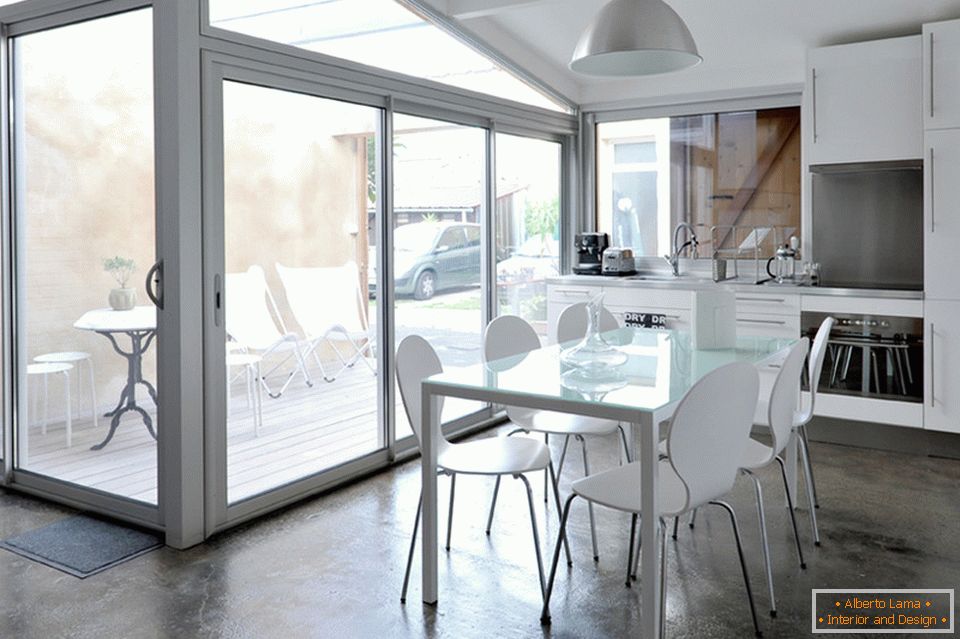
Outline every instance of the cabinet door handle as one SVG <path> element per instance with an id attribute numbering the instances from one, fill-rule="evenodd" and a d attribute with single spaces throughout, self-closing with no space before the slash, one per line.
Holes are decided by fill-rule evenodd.
<path id="1" fill-rule="evenodd" d="M 934 93 L 935 89 L 934 84 L 934 33 L 931 31 L 929 35 L 929 51 L 930 55 L 929 72 L 929 80 L 930 88 L 929 92 L 930 104 L 930 114 L 931 120 L 934 116 L 935 111 L 934 106 Z"/>
<path id="2" fill-rule="evenodd" d="M 931 407 L 935 407 L 935 372 L 936 368 L 935 363 L 935 325 L 931 321 L 930 326 L 930 405 Z"/>
<path id="3" fill-rule="evenodd" d="M 936 195 L 935 190 L 935 161 L 934 148 L 931 146 L 929 150 L 929 164 L 930 186 L 930 201 L 931 223 L 930 233 L 935 233 L 935 199 Z"/>
<path id="4" fill-rule="evenodd" d="M 787 323 L 785 321 L 775 320 L 762 320 L 758 319 L 738 318 L 737 322 L 758 324 L 777 325 L 784 325 Z"/>
<path id="5" fill-rule="evenodd" d="M 783 303 L 786 301 L 785 298 L 759 297 L 736 297 L 737 301 L 763 302 L 766 303 Z"/>
<path id="6" fill-rule="evenodd" d="M 817 71 L 814 66 L 812 69 L 812 118 L 813 138 L 813 142 L 816 143 L 818 139 L 817 122 L 817 104 L 816 97 L 817 75 Z"/>
<path id="7" fill-rule="evenodd" d="M 562 294 L 571 294 L 576 295 L 587 296 L 591 295 L 591 291 L 582 290 L 564 289 L 557 289 L 556 292 Z"/>

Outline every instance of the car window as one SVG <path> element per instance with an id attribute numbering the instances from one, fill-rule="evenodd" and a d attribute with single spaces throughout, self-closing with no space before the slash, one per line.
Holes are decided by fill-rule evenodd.
<path id="1" fill-rule="evenodd" d="M 441 236 L 437 246 L 446 246 L 450 249 L 460 248 L 463 246 L 465 241 L 463 227 L 452 227 L 445 230 Z"/>
<path id="2" fill-rule="evenodd" d="M 471 247 L 480 246 L 481 241 L 481 237 L 480 230 L 479 226 L 467 226 L 466 229 L 466 236 L 467 246 Z"/>

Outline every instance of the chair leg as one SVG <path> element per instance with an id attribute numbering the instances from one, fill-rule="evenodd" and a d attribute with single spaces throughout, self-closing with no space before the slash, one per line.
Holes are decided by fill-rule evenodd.
<path id="1" fill-rule="evenodd" d="M 787 500 L 787 506 L 789 511 L 797 549 L 801 569 L 806 569 L 806 565 L 804 560 L 793 503 L 789 488 L 789 482 L 786 473 L 784 460 L 778 456 L 775 458 L 780 468 Z"/>
<path id="2" fill-rule="evenodd" d="M 666 524 L 664 519 L 660 518 L 659 522 L 660 550 L 660 639 L 665 638 L 666 613 L 667 564 L 666 557 Z"/>
<path id="3" fill-rule="evenodd" d="M 491 529 L 500 486 L 500 476 L 498 476 L 496 480 L 495 488 L 489 512 L 487 527 L 485 532 L 489 536 Z M 527 433 L 528 431 L 522 428 L 516 428 L 507 434 L 508 437 L 521 433 Z"/>
<path id="4" fill-rule="evenodd" d="M 690 529 L 694 529 L 698 509 L 693 509 L 690 520 L 688 525 Z"/>
<path id="5" fill-rule="evenodd" d="M 749 476 L 754 484 L 757 503 L 758 518 L 761 538 L 761 545 L 770 601 L 770 616 L 775 618 L 777 614 L 769 544 L 763 499 L 762 487 L 758 477 L 756 477 L 751 471 L 744 470 L 745 474 Z"/>
<path id="6" fill-rule="evenodd" d="M 812 485 L 814 507 L 819 509 L 819 504 L 815 476 L 812 467 L 808 462 L 810 476 L 810 480 Z M 805 424 L 798 429 L 801 438 L 803 439 L 804 445 L 807 450 L 808 460 L 809 458 L 809 441 Z"/>
<path id="7" fill-rule="evenodd" d="M 675 542 L 678 538 L 678 534 L 679 516 L 675 517 L 674 518 L 674 522 L 672 536 L 672 538 Z"/>
<path id="8" fill-rule="evenodd" d="M 552 594 L 562 544 L 564 539 L 566 538 L 565 531 L 572 503 L 576 496 L 575 492 L 568 497 L 564 506 L 561 518 L 557 542 L 554 550 L 554 554 L 550 574 L 547 585 L 546 593 L 544 597 L 544 603 L 541 615 L 541 624 L 546 625 L 550 624 L 551 620 L 549 610 L 549 605 Z"/>
<path id="9" fill-rule="evenodd" d="M 544 486 L 543 499 L 545 504 L 548 503 L 549 493 L 549 470 L 544 468 Z M 549 434 L 544 432 L 544 441 L 546 446 L 549 452 Z"/>
<path id="10" fill-rule="evenodd" d="M 44 373 L 43 376 L 43 411 L 42 434 L 47 435 L 47 427 L 49 419 L 49 404 L 48 393 L 49 387 L 48 378 L 48 374 Z"/>
<path id="11" fill-rule="evenodd" d="M 556 473 L 558 481 L 562 474 L 562 470 L 564 465 L 570 439 L 570 435 L 566 435 L 564 440 L 564 444 L 562 450 L 560 460 L 556 470 Z"/>
<path id="12" fill-rule="evenodd" d="M 621 424 L 618 424 L 618 429 L 620 433 L 624 449 L 624 455 L 628 464 L 633 462 L 630 452 L 630 449 L 628 441 L 625 430 Z"/>
<path id="13" fill-rule="evenodd" d="M 635 512 L 631 516 L 631 526 L 629 539 L 628 552 L 627 573 L 626 582 L 625 584 L 627 588 L 631 588 L 632 577 L 631 579 L 633 560 L 634 543 L 636 534 L 636 528 L 638 516 Z"/>
<path id="14" fill-rule="evenodd" d="M 63 374 L 63 380 L 65 388 L 65 396 L 66 410 L 65 419 L 66 441 L 66 447 L 68 448 L 72 447 L 72 418 L 71 395 L 70 387 L 71 383 L 69 372 L 65 371 Z"/>
<path id="15" fill-rule="evenodd" d="M 711 501 L 710 504 L 718 506 L 726 510 L 730 518 L 731 524 L 734 534 L 739 558 L 743 575 L 745 587 L 750 605 L 751 613 L 756 635 L 758 637 L 762 637 L 762 633 L 759 627 L 753 596 L 746 564 L 742 546 L 740 532 L 735 513 L 733 509 L 729 504 L 719 501 Z"/>
<path id="16" fill-rule="evenodd" d="M 638 535 L 636 547 L 633 560 L 632 573 L 632 580 L 637 582 L 637 574 L 638 572 L 642 546 L 642 536 Z"/>
<path id="17" fill-rule="evenodd" d="M 591 531 L 591 537 L 594 561 L 599 561 L 599 556 L 594 511 L 592 502 L 588 502 L 588 507 Z M 584 474 L 585 477 L 590 475 L 590 472 L 587 449 L 586 438 L 578 435 L 577 437 L 581 443 L 582 451 Z"/>
<path id="18" fill-rule="evenodd" d="M 799 448 L 804 466 L 805 485 L 807 492 L 811 525 L 815 546 L 821 546 L 816 516 L 815 499 L 813 489 L 810 460 L 809 459 L 809 452 L 803 437 L 799 437 L 798 440 L 800 444 Z"/>
<path id="19" fill-rule="evenodd" d="M 415 521 L 410 546 L 401 595 L 401 603 L 405 603 L 411 568 L 415 550 L 417 534 L 420 522 L 423 499 L 421 490 L 415 517 Z"/>
<path id="20" fill-rule="evenodd" d="M 492 501 L 489 511 L 487 526 L 485 531 L 487 536 L 490 535 L 494 513 L 496 504 L 501 481 L 501 476 L 497 475 Z"/>
<path id="21" fill-rule="evenodd" d="M 448 522 L 446 544 L 445 549 L 449 552 L 451 539 L 454 504 L 456 477 L 456 473 L 451 473 L 450 495 L 448 517 Z"/>
<path id="22" fill-rule="evenodd" d="M 530 513 L 533 538 L 538 570 L 541 593 L 544 598 L 546 594 L 546 583 L 544 570 L 541 553 L 534 501 L 532 489 L 529 480 L 523 475 L 515 475 L 515 478 L 520 479 L 524 483 L 526 488 Z"/>
<path id="23" fill-rule="evenodd" d="M 554 471 L 552 460 L 548 465 L 548 470 L 552 481 L 553 491 L 558 519 L 560 518 L 562 508 L 559 493 L 558 479 Z M 562 540 L 566 555 L 568 566 L 572 566 L 572 560 L 568 542 L 565 534 Z"/>

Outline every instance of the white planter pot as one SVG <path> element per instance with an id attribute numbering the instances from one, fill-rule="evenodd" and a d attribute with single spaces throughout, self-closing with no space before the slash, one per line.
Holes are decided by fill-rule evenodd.
<path id="1" fill-rule="evenodd" d="M 110 305 L 113 310 L 124 311 L 133 309 L 136 305 L 137 300 L 136 293 L 136 289 L 132 288 L 115 288 L 110 291 L 109 298 Z"/>

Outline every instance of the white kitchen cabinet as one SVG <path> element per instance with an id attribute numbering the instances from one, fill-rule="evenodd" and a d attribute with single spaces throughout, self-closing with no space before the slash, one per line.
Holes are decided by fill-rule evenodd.
<path id="1" fill-rule="evenodd" d="M 960 281 L 957 276 L 960 271 L 960 129 L 929 130 L 925 134 L 927 150 L 925 162 L 925 199 L 924 286 L 926 299 L 939 300 L 960 300 Z"/>
<path id="2" fill-rule="evenodd" d="M 804 94 L 804 108 L 807 113 L 804 129 L 806 164 L 817 164 L 914 159 L 922 157 L 923 137 L 921 62 L 922 51 L 920 35 L 811 49 L 808 54 L 807 85 Z"/>
<path id="3" fill-rule="evenodd" d="M 960 19 L 929 24 L 923 26 L 923 120 L 925 129 L 960 128 Z"/>
<path id="4" fill-rule="evenodd" d="M 792 339 L 800 338 L 800 315 L 794 317 L 748 313 L 742 313 L 738 307 L 736 318 L 737 334 L 743 336 L 753 336 Z"/>
<path id="5" fill-rule="evenodd" d="M 933 430 L 960 433 L 960 349 L 960 326 L 957 321 L 960 311 L 960 302 L 925 301 L 924 382 L 925 392 L 924 425 L 926 429 Z"/>

